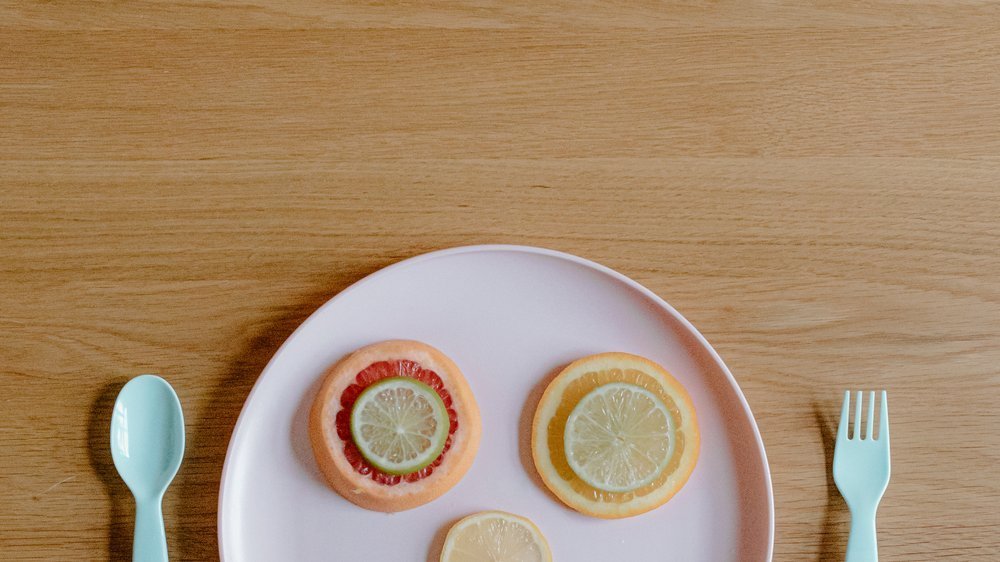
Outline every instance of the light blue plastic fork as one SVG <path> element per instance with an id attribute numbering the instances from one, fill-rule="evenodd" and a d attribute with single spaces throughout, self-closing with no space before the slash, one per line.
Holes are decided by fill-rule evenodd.
<path id="1" fill-rule="evenodd" d="M 852 435 L 848 436 L 848 423 L 850 416 L 851 394 L 849 390 L 845 394 L 837 435 L 833 463 L 833 475 L 837 486 L 848 506 L 851 514 L 851 524 L 845 562 L 877 562 L 876 510 L 890 479 L 890 453 L 887 396 L 885 391 L 881 391 L 880 410 L 877 439 L 874 430 L 875 391 L 869 393 L 866 430 L 862 437 L 862 392 L 857 392 Z"/>

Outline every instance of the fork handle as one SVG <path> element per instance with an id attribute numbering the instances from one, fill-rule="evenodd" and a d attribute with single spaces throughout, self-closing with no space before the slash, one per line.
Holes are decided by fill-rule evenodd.
<path id="1" fill-rule="evenodd" d="M 876 531 L 875 509 L 863 508 L 851 511 L 851 522 L 850 533 L 847 546 L 845 562 L 877 562 L 878 558 Z"/>

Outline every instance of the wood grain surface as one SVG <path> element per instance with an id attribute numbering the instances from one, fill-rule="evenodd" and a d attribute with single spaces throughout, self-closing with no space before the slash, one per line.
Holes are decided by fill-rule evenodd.
<path id="1" fill-rule="evenodd" d="M 698 326 L 732 368 L 757 416 L 771 462 L 776 506 L 775 561 L 842 560 L 849 516 L 830 477 L 832 437 L 843 389 L 887 388 L 892 402 L 893 477 L 878 516 L 884 560 L 1000 560 L 1000 337 L 1000 5 L 979 1 L 868 2 L 433 2 L 404 4 L 307 0 L 276 2 L 0 2 L 0 560 L 128 560 L 133 504 L 110 464 L 107 437 L 111 405 L 124 380 L 144 372 L 161 373 L 175 385 L 187 413 L 188 456 L 165 502 L 170 551 L 176 560 L 217 560 L 216 494 L 229 434 L 251 386 L 276 348 L 320 304 L 369 272 L 425 251 L 472 243 L 526 243 L 572 252 L 618 269 L 662 295 Z"/>

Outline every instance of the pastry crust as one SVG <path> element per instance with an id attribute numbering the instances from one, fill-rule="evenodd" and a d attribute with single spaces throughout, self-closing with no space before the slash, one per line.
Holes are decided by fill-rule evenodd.
<path id="1" fill-rule="evenodd" d="M 366 509 L 384 512 L 396 512 L 414 508 L 436 499 L 458 483 L 471 466 L 481 440 L 481 424 L 479 410 L 470 387 L 456 364 L 440 351 L 426 344 L 410 340 L 390 340 L 363 347 L 344 357 L 329 370 L 312 406 L 309 433 L 315 457 L 322 473 L 331 487 L 347 500 Z M 438 374 L 452 398 L 452 406 L 457 414 L 458 428 L 452 436 L 452 445 L 432 474 L 415 482 L 401 482 L 393 486 L 383 485 L 356 471 L 344 455 L 344 442 L 337 433 L 335 419 L 340 406 L 340 398 L 345 388 L 354 382 L 357 374 L 373 363 L 403 359 L 414 361 Z"/>

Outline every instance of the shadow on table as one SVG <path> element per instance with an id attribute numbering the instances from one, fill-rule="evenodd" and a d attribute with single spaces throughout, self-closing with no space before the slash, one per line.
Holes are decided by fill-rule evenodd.
<path id="1" fill-rule="evenodd" d="M 826 414 L 826 409 L 823 404 L 814 401 L 813 407 L 815 419 L 820 430 L 825 459 L 827 499 L 823 522 L 822 537 L 818 561 L 841 561 L 845 558 L 849 518 L 846 506 L 841 497 L 832 476 L 832 469 L 836 430 L 836 422 Z"/>
<path id="2" fill-rule="evenodd" d="M 129 379 L 121 376 L 104 385 L 91 405 L 88 427 L 88 451 L 90 465 L 103 484 L 110 504 L 110 522 L 108 528 L 108 546 L 109 560 L 114 562 L 131 560 L 132 524 L 134 507 L 131 500 L 131 493 L 118 474 L 112 460 L 110 444 L 110 427 L 114 403 L 120 390 Z"/>
<path id="3" fill-rule="evenodd" d="M 189 435 L 185 461 L 181 471 L 188 470 L 190 477 L 184 479 L 177 491 L 180 495 L 177 532 L 179 560 L 213 560 L 219 557 L 217 526 L 218 493 L 226 452 L 231 435 L 244 402 L 257 378 L 279 347 L 304 320 L 325 302 L 351 284 L 379 268 L 374 267 L 366 271 L 348 270 L 332 279 L 332 283 L 302 297 L 269 318 L 258 319 L 246 329 L 247 339 L 231 360 L 224 375 L 212 391 L 207 405 L 199 418 L 189 417 L 187 427 Z"/>

